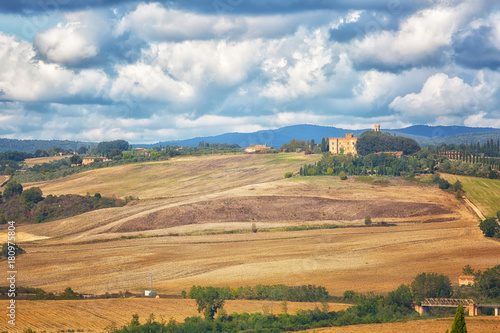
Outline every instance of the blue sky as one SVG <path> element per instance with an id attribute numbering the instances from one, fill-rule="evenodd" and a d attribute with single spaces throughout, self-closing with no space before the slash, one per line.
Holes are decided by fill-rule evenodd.
<path id="1" fill-rule="evenodd" d="M 493 0 L 422 0 L 412 1 L 390 0 L 300 0 L 191 0 L 166 2 L 111 0 L 38 0 L 6 1 L 0 0 L 0 137 L 23 139 L 61 139 L 98 141 L 124 138 L 136 144 L 233 132 L 248 132 L 306 123 L 355 129 L 370 128 L 376 122 L 384 128 L 398 128 L 416 124 L 500 127 L 500 4 Z"/>

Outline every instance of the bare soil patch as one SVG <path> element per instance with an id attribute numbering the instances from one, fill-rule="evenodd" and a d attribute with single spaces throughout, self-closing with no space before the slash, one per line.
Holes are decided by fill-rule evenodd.
<path id="1" fill-rule="evenodd" d="M 452 211 L 435 204 L 414 202 L 383 201 L 340 200 L 321 197 L 297 196 L 246 196 L 248 197 L 230 198 L 198 202 L 174 207 L 155 212 L 141 218 L 128 221 L 110 231 L 117 232 L 128 232 L 161 229 L 184 225 L 217 222 L 268 222 L 287 221 L 302 222 L 336 220 L 351 220 L 362 219 L 368 215 L 374 218 L 401 218 L 447 214 L 452 213 Z"/>

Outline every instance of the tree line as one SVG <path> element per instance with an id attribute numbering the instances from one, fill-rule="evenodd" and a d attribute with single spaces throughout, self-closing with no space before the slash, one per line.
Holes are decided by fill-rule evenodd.
<path id="1" fill-rule="evenodd" d="M 259 285 L 253 286 L 243 286 L 232 289 L 228 287 L 215 289 L 224 299 L 232 300 L 236 299 L 259 300 L 291 301 L 296 302 L 321 302 L 327 300 L 329 296 L 327 289 L 321 286 L 310 285 L 294 286 L 287 286 L 282 284 L 272 285 Z M 195 299 L 204 292 L 204 287 L 198 286 L 193 286 L 188 295 L 189 298 Z"/>
<path id="2" fill-rule="evenodd" d="M 38 187 L 34 187 L 24 190 L 22 184 L 11 180 L 6 186 L 3 193 L 0 193 L 0 224 L 4 224 L 10 221 L 15 221 L 19 223 L 40 223 L 69 217 L 81 214 L 93 210 L 112 207 L 119 207 L 125 205 L 128 201 L 119 199 L 102 197 L 99 193 L 83 196 L 71 194 L 58 196 L 54 195 L 43 196 L 42 190 Z"/>

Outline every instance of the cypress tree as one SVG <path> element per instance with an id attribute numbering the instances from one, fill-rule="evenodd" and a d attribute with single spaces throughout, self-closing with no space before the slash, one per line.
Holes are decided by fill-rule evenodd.
<path id="1" fill-rule="evenodd" d="M 466 325 L 464 315 L 464 310 L 462 305 L 460 304 L 458 307 L 450 333 L 467 333 Z"/>

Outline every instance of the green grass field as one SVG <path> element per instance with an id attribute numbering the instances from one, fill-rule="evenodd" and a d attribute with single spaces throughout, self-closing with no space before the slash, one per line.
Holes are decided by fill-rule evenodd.
<path id="1" fill-rule="evenodd" d="M 452 183 L 456 182 L 457 179 L 462 183 L 465 191 L 466 197 L 470 199 L 481 211 L 486 216 L 495 216 L 497 211 L 500 210 L 500 180 L 463 176 L 445 174 L 441 174 L 441 177 Z"/>

